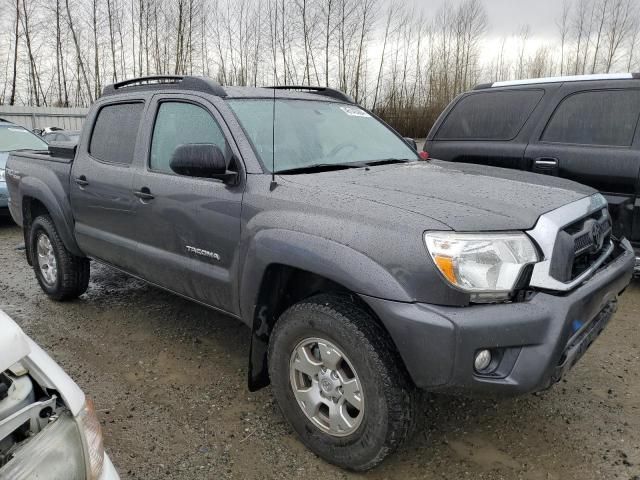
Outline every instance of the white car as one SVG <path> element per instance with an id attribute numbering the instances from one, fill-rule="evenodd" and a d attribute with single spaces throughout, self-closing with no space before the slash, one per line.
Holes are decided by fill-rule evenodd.
<path id="1" fill-rule="evenodd" d="M 100 424 L 92 403 L 73 380 L 36 344 L 31 340 L 10 317 L 0 310 L 0 480 L 25 480 L 30 479 L 53 480 L 118 480 L 119 476 L 104 450 Z"/>

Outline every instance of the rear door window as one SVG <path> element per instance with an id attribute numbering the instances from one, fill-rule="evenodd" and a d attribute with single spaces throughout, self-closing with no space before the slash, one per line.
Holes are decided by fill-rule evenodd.
<path id="1" fill-rule="evenodd" d="M 597 91 L 586 91 L 573 94 L 565 98 L 556 109 L 543 134 L 541 140 L 546 142 L 572 144 L 628 147 L 632 144 L 635 130 L 640 114 L 640 90 L 601 90 Z"/>
<path id="2" fill-rule="evenodd" d="M 516 136 L 544 94 L 544 90 L 536 89 L 528 90 L 492 91 L 473 93 L 461 99 L 453 108 L 439 129 L 435 138 L 439 140 L 511 140 Z"/>
<path id="3" fill-rule="evenodd" d="M 123 103 L 105 106 L 100 109 L 93 130 L 89 148 L 90 155 L 98 160 L 110 163 L 125 164 L 131 164 L 133 160 L 137 136 L 140 125 L 144 105 L 141 101 L 136 103 Z"/>

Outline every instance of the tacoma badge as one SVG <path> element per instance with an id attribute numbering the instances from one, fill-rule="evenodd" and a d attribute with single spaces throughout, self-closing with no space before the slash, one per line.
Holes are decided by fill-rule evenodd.
<path id="1" fill-rule="evenodd" d="M 202 249 L 191 246 L 186 246 L 187 251 L 190 253 L 215 259 L 215 260 L 220 261 L 221 259 L 220 255 L 217 253 Z"/>

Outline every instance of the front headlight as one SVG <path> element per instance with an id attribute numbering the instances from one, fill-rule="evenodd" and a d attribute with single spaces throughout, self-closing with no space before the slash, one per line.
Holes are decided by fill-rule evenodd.
<path id="1" fill-rule="evenodd" d="M 0 471 L 0 480 L 30 480 L 40 478 L 49 478 L 75 480 L 85 480 L 87 476 L 87 469 L 83 452 L 83 446 L 77 423 L 69 413 L 63 413 L 60 417 L 48 425 L 16 451 L 12 458 Z"/>
<path id="2" fill-rule="evenodd" d="M 513 290 L 525 266 L 538 261 L 538 256 L 532 241 L 523 233 L 466 233 L 444 232 L 425 232 L 424 239 L 429 253 L 443 276 L 453 285 L 472 294 L 477 301 L 489 301 L 504 298 Z"/>
<path id="3" fill-rule="evenodd" d="M 29 480 L 37 478 L 50 478 L 70 480 L 98 480 L 102 474 L 104 458 L 104 452 L 100 424 L 91 401 L 87 400 L 83 409 L 75 418 L 67 412 L 61 414 L 59 418 L 48 425 L 16 451 L 13 457 L 0 471 L 0 480 Z"/>

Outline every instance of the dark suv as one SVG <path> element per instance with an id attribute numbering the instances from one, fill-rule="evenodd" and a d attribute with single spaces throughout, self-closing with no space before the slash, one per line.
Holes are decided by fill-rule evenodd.
<path id="1" fill-rule="evenodd" d="M 640 130 L 638 126 L 640 114 L 640 73 L 628 74 L 588 75 L 501 82 L 479 85 L 472 91 L 458 96 L 442 113 L 428 134 L 424 149 L 432 158 L 524 170 L 567 178 L 596 188 L 607 198 L 614 223 L 614 234 L 629 238 L 636 252 L 636 274 L 640 269 Z"/>

